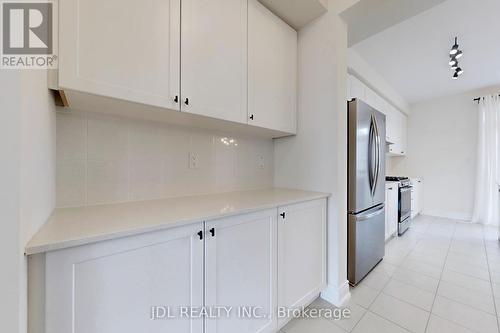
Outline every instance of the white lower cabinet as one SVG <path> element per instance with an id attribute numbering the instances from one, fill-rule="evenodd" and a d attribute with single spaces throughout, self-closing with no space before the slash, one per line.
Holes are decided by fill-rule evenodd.
<path id="1" fill-rule="evenodd" d="M 282 309 L 298 308 L 306 305 L 317 297 L 326 285 L 326 200 L 319 200 L 281 207 L 277 210 L 279 214 L 278 221 L 278 306 Z M 281 329 L 291 318 L 283 317 L 278 319 L 278 325 Z"/>
<path id="2" fill-rule="evenodd" d="M 387 240 L 391 237 L 398 232 L 398 215 L 399 193 L 398 184 L 394 182 L 395 183 L 386 183 L 386 205 L 385 216 L 386 220 L 385 227 L 385 240 Z"/>
<path id="3" fill-rule="evenodd" d="M 210 308 L 225 307 L 232 307 L 230 317 L 209 318 L 206 322 L 206 333 L 233 333 L 276 332 L 276 318 L 275 313 L 277 292 L 276 288 L 277 268 L 276 262 L 277 256 L 277 246 L 276 227 L 277 213 L 275 209 L 213 221 L 206 223 L 206 259 L 205 263 L 206 289 L 206 306 Z M 241 315 L 245 312 L 252 317 Z"/>
<path id="4" fill-rule="evenodd" d="M 423 198 L 423 182 L 421 179 L 417 178 L 412 178 L 411 181 L 412 188 L 411 193 L 411 218 L 414 218 L 422 212 Z"/>
<path id="5" fill-rule="evenodd" d="M 165 332 L 192 333 L 203 332 L 203 319 L 151 320 L 151 308 L 155 306 L 170 307 L 173 313 L 178 311 L 180 306 L 188 306 L 199 307 L 203 305 L 203 241 L 199 239 L 198 232 L 202 230 L 202 223 L 190 226 L 163 231 L 52 252 L 46 253 L 45 298 L 45 333 L 56 333 L 82 332 L 91 333 L 123 333 L 142 332 L 161 333 Z"/>
<path id="6" fill-rule="evenodd" d="M 326 285 L 326 198 L 214 220 L 204 221 L 185 226 L 39 254 L 30 258 L 30 287 L 36 291 L 30 291 L 30 333 L 134 333 L 139 332 L 162 333 L 166 332 L 185 333 L 274 333 L 287 322 L 288 318 L 277 319 L 278 307 L 295 308 L 307 305 L 315 299 Z M 186 317 L 186 309 L 194 309 L 194 316 Z M 199 315 L 202 309 L 207 311 L 207 315 Z"/>

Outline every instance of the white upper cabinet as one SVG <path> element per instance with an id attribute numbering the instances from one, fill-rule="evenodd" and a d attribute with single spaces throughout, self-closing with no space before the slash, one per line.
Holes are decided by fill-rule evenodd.
<path id="1" fill-rule="evenodd" d="M 247 0 L 182 0 L 181 38 L 182 42 L 181 59 L 181 111 L 247 124 Z"/>
<path id="2" fill-rule="evenodd" d="M 398 110 L 394 108 L 391 113 L 391 116 L 388 122 L 390 130 L 391 136 L 392 134 L 391 141 L 394 143 L 389 146 L 389 154 L 395 156 L 405 156 L 407 153 L 407 116 Z"/>
<path id="3" fill-rule="evenodd" d="M 388 103 L 387 105 L 386 112 L 386 141 L 390 143 L 394 143 L 398 134 L 398 124 L 396 123 L 397 119 L 397 114 L 399 111 L 394 107 Z"/>
<path id="4" fill-rule="evenodd" d="M 58 88 L 72 90 L 176 110 L 179 106 L 174 101 L 179 92 L 180 0 L 145 0 L 141 1 L 105 0 L 65 0 L 59 2 L 59 55 Z"/>
<path id="5" fill-rule="evenodd" d="M 59 69 L 49 71 L 49 87 L 60 91 L 63 104 L 77 109 L 116 114 L 157 121 L 186 124 L 236 133 L 243 131 L 275 138 L 296 133 L 297 81 L 297 32 L 255 0 L 145 0 L 141 1 L 121 0 L 65 0 L 59 2 Z"/>
<path id="6" fill-rule="evenodd" d="M 206 307 L 226 306 L 234 307 L 228 319 L 224 316 L 220 318 L 207 318 L 205 333 L 275 333 L 277 324 L 275 311 L 276 307 L 277 265 L 277 212 L 275 208 L 263 211 L 206 222 L 206 243 L 205 258 L 206 279 L 205 283 L 206 293 Z M 242 307 L 254 307 L 260 317 L 251 319 L 239 316 L 237 309 Z"/>
<path id="7" fill-rule="evenodd" d="M 348 99 L 349 100 L 356 98 L 360 99 L 372 107 L 386 115 L 386 141 L 389 145 L 387 153 L 392 156 L 404 156 L 407 152 L 407 116 L 393 106 L 374 91 L 353 75 L 348 75 L 347 89 Z"/>
<path id="8" fill-rule="evenodd" d="M 355 77 L 349 74 L 348 79 L 348 83 L 350 86 L 350 96 L 349 100 L 356 98 L 366 101 L 365 91 L 366 89 L 365 85 L 358 79 Z"/>
<path id="9" fill-rule="evenodd" d="M 291 133 L 296 133 L 297 73 L 297 32 L 261 4 L 256 0 L 248 0 L 248 49 L 249 53 L 248 64 L 248 106 L 249 124 Z"/>

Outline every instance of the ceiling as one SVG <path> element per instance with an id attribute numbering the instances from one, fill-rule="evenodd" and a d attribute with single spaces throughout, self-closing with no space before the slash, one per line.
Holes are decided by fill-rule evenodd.
<path id="1" fill-rule="evenodd" d="M 349 46 L 353 45 L 362 41 L 377 33 L 403 21 L 445 1 L 446 0 L 359 0 L 340 14 L 341 16 L 348 25 L 348 42 Z"/>
<path id="2" fill-rule="evenodd" d="M 454 94 L 500 84 L 500 0 L 448 0 L 430 9 L 412 17 L 352 46 L 357 53 L 378 72 L 410 103 L 442 96 Z M 455 35 L 459 37 L 459 43 L 464 53 L 459 65 L 464 69 L 464 74 L 457 80 L 450 79 L 453 73 L 448 64 L 448 53 L 453 43 Z"/>

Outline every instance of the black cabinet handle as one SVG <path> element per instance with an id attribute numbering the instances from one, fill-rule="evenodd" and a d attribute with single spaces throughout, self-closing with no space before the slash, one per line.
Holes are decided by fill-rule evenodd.
<path id="1" fill-rule="evenodd" d="M 285 219 L 286 213 L 284 212 L 280 214 L 279 215 L 284 219 Z"/>
<path id="2" fill-rule="evenodd" d="M 254 116 L 252 113 L 249 117 L 250 120 L 254 120 Z"/>
<path id="3" fill-rule="evenodd" d="M 200 231 L 196 234 L 198 235 L 200 240 L 203 240 L 203 231 Z"/>
<path id="4" fill-rule="evenodd" d="M 212 228 L 208 231 L 210 232 L 212 237 L 215 237 L 215 228 Z"/>
<path id="5" fill-rule="evenodd" d="M 174 100 L 175 103 L 178 103 L 179 100 L 178 95 L 176 95 L 173 100 Z"/>
<path id="6" fill-rule="evenodd" d="M 185 98 L 185 103 L 184 101 L 185 105 L 189 105 L 189 98 Z"/>

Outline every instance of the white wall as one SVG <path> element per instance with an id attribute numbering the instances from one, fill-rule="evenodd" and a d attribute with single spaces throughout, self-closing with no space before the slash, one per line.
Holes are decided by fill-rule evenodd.
<path id="1" fill-rule="evenodd" d="M 0 175 L 0 259 L 2 266 L 0 277 L 0 332 L 19 332 L 20 316 L 19 306 L 20 298 L 20 258 L 19 254 L 20 240 L 19 215 L 19 162 L 20 98 L 20 85 L 21 77 L 19 72 L 2 70 L 0 74 Z"/>
<path id="2" fill-rule="evenodd" d="M 273 139 L 250 139 L 242 137 L 230 137 L 222 133 L 187 128 L 94 113 L 61 109 L 57 114 L 57 206 L 61 207 L 120 202 L 178 196 L 263 188 L 271 187 L 273 183 Z M 189 152 L 198 154 L 198 169 L 189 169 Z M 221 140 L 226 137 L 234 141 L 227 145 Z"/>
<path id="3" fill-rule="evenodd" d="M 500 93 L 500 86 L 426 101 L 411 106 L 411 112 L 408 123 L 408 154 L 406 158 L 392 158 L 391 172 L 397 175 L 405 175 L 424 178 L 424 193 L 423 214 L 468 220 L 471 218 L 473 208 L 477 150 L 478 120 L 478 112 L 477 105 L 473 98 L 491 93 Z"/>
<path id="4" fill-rule="evenodd" d="M 346 111 L 347 37 L 346 25 L 340 20 L 336 10 L 337 1 L 329 1 L 329 12 L 300 30 L 298 36 L 298 131 L 296 136 L 275 140 L 275 185 L 281 187 L 299 188 L 333 193 L 328 203 L 328 286 L 321 296 L 335 305 L 340 305 L 349 298 L 349 290 L 347 280 L 347 197 L 346 193 L 347 183 L 347 115 Z"/>
<path id="5" fill-rule="evenodd" d="M 54 186 L 55 176 L 55 119 L 53 103 L 48 91 L 45 71 L 12 71 L 2 70 L 0 74 L 1 105 L 0 110 L 0 155 L 2 159 L 0 165 L 0 207 L 0 261 L 2 265 L 2 272 L 0 276 L 0 284 L 2 299 L 0 303 L 0 332 L 25 332 L 27 328 L 27 265 L 23 248 L 29 239 L 47 219 L 54 206 L 55 196 Z"/>

